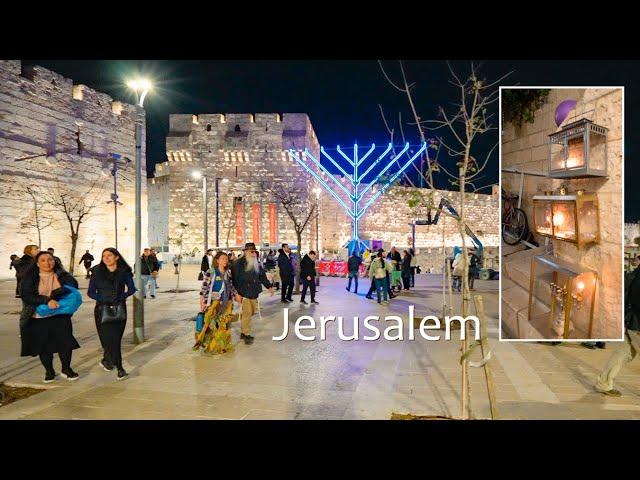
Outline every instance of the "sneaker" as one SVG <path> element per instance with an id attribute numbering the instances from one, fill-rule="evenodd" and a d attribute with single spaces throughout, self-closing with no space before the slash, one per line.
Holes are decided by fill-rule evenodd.
<path id="1" fill-rule="evenodd" d="M 608 391 L 600 390 L 596 387 L 596 391 L 605 395 L 615 397 L 620 397 L 622 396 L 621 392 L 615 389 L 607 390 Z"/>
<path id="2" fill-rule="evenodd" d="M 119 369 L 117 375 L 117 380 L 119 381 L 124 379 L 128 377 L 128 373 L 123 369 Z"/>
<path id="3" fill-rule="evenodd" d="M 102 360 L 99 362 L 99 366 L 103 368 L 103 370 L 108 371 L 112 371 L 114 368 L 114 366 L 103 360 Z"/>
<path id="4" fill-rule="evenodd" d="M 345 290 L 349 292 L 350 292 L 350 289 L 346 287 L 345 286 Z"/>
<path id="5" fill-rule="evenodd" d="M 290 303 L 289 301 L 285 299 L 286 300 L 281 300 L 280 303 L 282 303 L 286 304 Z"/>
<path id="6" fill-rule="evenodd" d="M 387 300 L 383 300 L 382 303 L 384 305 L 389 305 L 389 301 Z"/>
<path id="7" fill-rule="evenodd" d="M 304 301 L 306 300 L 301 299 L 300 302 L 302 304 L 306 304 L 309 302 Z"/>
<path id="8" fill-rule="evenodd" d="M 55 381 L 56 379 L 56 374 L 53 370 L 52 372 L 46 372 L 46 377 L 45 375 L 44 383 L 51 383 Z"/>
<path id="9" fill-rule="evenodd" d="M 372 300 L 373 298 L 373 297 L 369 295 L 365 295 L 365 298 Z"/>
<path id="10" fill-rule="evenodd" d="M 71 369 L 67 369 L 69 370 L 64 370 L 61 372 L 61 376 L 66 379 L 70 381 L 74 381 L 78 379 L 80 375 Z"/>
<path id="11" fill-rule="evenodd" d="M 287 298 L 286 300 L 289 302 L 293 302 L 294 301 L 293 298 Z"/>
<path id="12" fill-rule="evenodd" d="M 156 298 L 155 295 L 151 295 L 151 298 L 155 299 Z"/>
<path id="13" fill-rule="evenodd" d="M 314 304 L 319 304 L 319 302 L 315 300 L 312 300 L 311 303 Z"/>

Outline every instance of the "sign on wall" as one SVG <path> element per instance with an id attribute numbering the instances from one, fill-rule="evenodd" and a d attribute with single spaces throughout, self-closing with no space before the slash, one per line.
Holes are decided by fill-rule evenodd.
<path id="1" fill-rule="evenodd" d="M 260 217 L 261 209 L 259 203 L 254 203 L 252 207 L 253 212 L 253 242 L 259 245 L 260 239 Z"/>
<path id="2" fill-rule="evenodd" d="M 277 222 L 277 213 L 275 204 L 269 204 L 269 242 L 274 244 L 277 240 L 276 238 Z"/>
<path id="3" fill-rule="evenodd" d="M 235 230 L 236 234 L 236 245 L 242 245 L 244 241 L 244 235 L 243 212 L 243 206 L 242 201 L 236 201 L 235 204 L 236 226 Z"/>

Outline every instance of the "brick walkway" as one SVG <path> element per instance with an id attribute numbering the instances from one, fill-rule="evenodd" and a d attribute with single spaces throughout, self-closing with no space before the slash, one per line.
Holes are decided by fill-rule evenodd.
<path id="1" fill-rule="evenodd" d="M 165 271 L 159 280 L 161 287 L 156 299 L 146 303 L 146 332 L 148 341 L 138 346 L 132 345 L 131 323 L 127 327 L 124 342 L 124 358 L 130 377 L 121 383 L 98 367 L 99 345 L 92 317 L 92 303 L 87 302 L 74 318 L 74 331 L 82 347 L 74 352 L 73 366 L 82 376 L 76 383 L 62 380 L 48 386 L 45 392 L 0 408 L 0 419 L 32 418 L 51 419 L 389 419 L 392 413 L 458 416 L 460 383 L 459 341 L 429 342 L 417 336 L 415 341 L 339 341 L 335 325 L 329 324 L 326 341 L 305 342 L 291 336 L 280 343 L 270 340 L 282 332 L 282 309 L 278 297 L 261 296 L 262 321 L 256 316 L 254 322 L 256 341 L 252 346 L 238 345 L 233 353 L 211 357 L 191 351 L 194 323 L 185 319 L 193 316 L 197 303 L 197 291 L 172 295 L 165 290 L 176 286 L 172 274 Z M 606 350 L 589 350 L 575 344 L 552 345 L 497 342 L 497 281 L 476 282 L 477 292 L 484 296 L 500 413 L 503 418 L 542 419 L 603 418 L 640 419 L 640 362 L 632 363 L 621 372 L 617 386 L 625 395 L 620 398 L 606 397 L 593 391 L 591 384 L 615 346 L 611 342 Z M 386 308 L 363 298 L 369 281 L 363 279 L 359 296 L 344 291 L 344 280 L 322 278 L 317 298 L 321 305 L 300 307 L 297 301 L 291 305 L 290 319 L 307 312 L 319 320 L 321 315 L 343 315 L 345 319 L 372 314 L 407 316 L 408 305 L 416 304 L 416 316 L 441 315 L 441 289 L 439 276 L 419 275 L 416 291 L 399 297 Z M 13 282 L 0 282 L 0 380 L 13 384 L 42 386 L 43 369 L 36 358 L 20 358 L 16 313 L 20 304 L 12 295 Z M 489 409 L 481 369 L 471 369 L 472 408 L 475 418 L 489 418 Z M 184 288 L 197 288 L 194 271 L 185 268 Z M 233 323 L 234 342 L 239 338 L 239 324 Z M 353 327 L 348 322 L 344 334 L 350 334 Z"/>

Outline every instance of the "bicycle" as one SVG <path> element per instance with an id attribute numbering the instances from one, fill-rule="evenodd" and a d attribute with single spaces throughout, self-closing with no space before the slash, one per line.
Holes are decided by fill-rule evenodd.
<path id="1" fill-rule="evenodd" d="M 502 210 L 502 238 L 507 245 L 515 245 L 526 239 L 529 234 L 529 228 L 526 213 L 521 209 L 515 206 L 519 196 L 514 194 L 507 194 L 505 190 L 501 188 L 502 192 L 503 207 Z"/>

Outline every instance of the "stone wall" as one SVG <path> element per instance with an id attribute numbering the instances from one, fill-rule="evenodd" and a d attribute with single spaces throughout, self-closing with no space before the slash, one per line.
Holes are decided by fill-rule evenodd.
<path id="1" fill-rule="evenodd" d="M 563 183 L 567 183 L 569 194 L 583 188 L 588 193 L 597 193 L 599 203 L 600 243 L 579 249 L 575 244 L 554 239 L 550 240 L 558 257 L 569 261 L 578 262 L 586 268 L 597 270 L 600 280 L 594 316 L 594 338 L 621 338 L 621 294 L 623 229 L 622 204 L 622 89 L 551 89 L 548 102 L 536 112 L 534 124 L 525 123 L 519 130 L 509 123 L 503 125 L 502 148 L 502 168 L 513 168 L 527 172 L 536 172 L 546 175 L 548 170 L 547 147 L 548 135 L 558 131 L 554 119 L 555 108 L 562 100 L 573 99 L 579 103 L 564 124 L 585 118 L 608 128 L 607 147 L 608 178 L 592 178 L 563 180 L 537 176 L 525 175 L 522 205 L 533 231 L 532 197 L 550 190 L 557 191 Z M 513 193 L 519 192 L 520 175 L 503 172 L 501 176 L 503 189 Z M 536 236 L 537 241 L 544 244 L 544 237 Z"/>
<path id="2" fill-rule="evenodd" d="M 150 232 L 151 243 L 168 247 L 171 254 L 179 252 L 175 239 L 181 235 L 183 223 L 188 225 L 184 230 L 183 251 L 198 249 L 198 255 L 185 261 L 199 261 L 204 249 L 204 213 L 203 180 L 192 178 L 195 171 L 207 177 L 207 208 L 208 247 L 216 247 L 216 177 L 219 197 L 218 204 L 219 243 L 221 247 L 235 247 L 254 240 L 269 242 L 269 204 L 276 204 L 276 242 L 297 243 L 293 223 L 276 200 L 262 189 L 261 181 L 268 185 L 291 184 L 304 191 L 303 202 L 307 202 L 312 184 L 307 173 L 288 156 L 289 147 L 299 151 L 306 148 L 318 157 L 320 147 L 307 114 L 286 113 L 281 115 L 273 113 L 257 114 L 175 114 L 170 116 L 170 129 L 167 139 L 167 161 L 156 166 L 154 184 L 151 189 L 149 209 L 159 214 L 153 217 Z M 315 246 L 315 224 L 312 218 L 302 235 L 302 247 L 305 251 Z M 234 206 L 238 201 L 242 211 L 237 211 Z M 239 230 L 240 238 L 236 236 L 236 226 Z"/>
<path id="3" fill-rule="evenodd" d="M 426 212 L 412 210 L 409 206 L 409 199 L 412 193 L 421 189 L 409 187 L 395 186 L 389 189 L 369 208 L 360 221 L 359 229 L 361 238 L 382 240 L 386 249 L 393 245 L 402 250 L 412 246 L 412 234 L 411 223 L 419 218 L 426 218 Z M 485 247 L 486 268 L 498 268 L 497 259 L 497 250 L 500 236 L 499 229 L 498 195 L 474 194 L 467 193 L 465 201 L 465 216 L 467 225 L 473 230 Z M 447 249 L 447 254 L 455 246 L 462 245 L 456 222 L 446 215 L 442 214 L 437 225 L 416 226 L 416 251 L 421 266 L 424 270 L 435 268 L 437 272 L 441 272 L 443 242 Z M 333 197 L 323 191 L 321 198 L 320 242 L 322 251 L 340 252 L 344 244 L 351 238 L 352 222 L 343 209 Z M 434 202 L 439 204 L 441 196 L 446 196 L 452 203 L 455 209 L 459 212 L 459 192 L 438 191 L 434 195 Z M 465 241 L 468 246 L 472 246 L 471 238 L 467 237 Z"/>
<path id="4" fill-rule="evenodd" d="M 21 224 L 34 216 L 33 207 L 24 189 L 31 185 L 43 191 L 61 187 L 88 201 L 97 198 L 97 207 L 81 226 L 75 261 L 76 265 L 87 248 L 98 259 L 103 248 L 115 245 L 113 205 L 107 205 L 113 188 L 112 177 L 102 174 L 103 162 L 112 152 L 131 158 L 132 162 L 118 179 L 118 194 L 123 205 L 118 208 L 119 248 L 128 261 L 133 263 L 135 242 L 134 229 L 135 201 L 133 161 L 135 157 L 135 107 L 114 100 L 107 95 L 83 85 L 74 85 L 72 80 L 40 67 L 26 67 L 19 61 L 0 61 L 0 204 L 3 214 L 0 220 L 1 239 L 0 244 L 0 257 L 8 259 L 14 253 L 21 255 L 25 244 L 37 243 L 37 231 L 32 228 L 21 228 Z M 65 217 L 58 212 L 45 212 L 45 216 L 51 216 L 56 222 L 43 231 L 41 248 L 54 247 L 65 266 L 69 267 L 71 241 L 69 227 Z M 143 184 L 143 242 L 146 242 L 146 180 Z M 47 153 L 56 153 L 57 165 L 50 166 L 45 162 Z M 0 278 L 13 278 L 13 272 L 5 268 L 0 270 Z M 83 153 L 78 154 L 78 130 Z M 90 186 L 95 183 L 94 195 L 87 195 Z M 27 156 L 35 156 L 28 160 L 14 161 Z M 143 149 L 143 173 L 145 154 Z"/>

